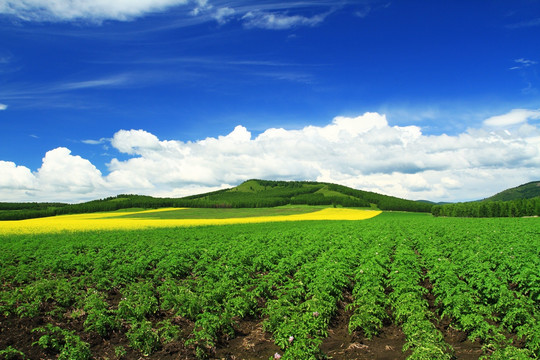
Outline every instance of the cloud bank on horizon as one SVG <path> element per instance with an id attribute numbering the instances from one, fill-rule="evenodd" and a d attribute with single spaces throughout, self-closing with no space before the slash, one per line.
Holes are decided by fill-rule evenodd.
<path id="1" fill-rule="evenodd" d="M 106 142 L 123 155 L 123 160 L 115 158 L 108 164 L 108 174 L 104 174 L 88 160 L 73 154 L 67 147 L 58 147 L 47 152 L 43 158 L 41 167 L 35 171 L 12 162 L 0 161 L 0 197 L 6 201 L 79 201 L 124 193 L 138 193 L 159 196 L 184 196 L 233 186 L 252 178 L 283 180 L 312 180 L 337 183 L 360 189 L 411 199 L 426 199 L 438 201 L 472 200 L 491 195 L 501 190 L 498 179 L 512 178 L 517 185 L 540 178 L 540 131 L 537 121 L 540 117 L 540 110 L 515 109 L 507 113 L 486 119 L 482 126 L 456 135 L 424 135 L 419 126 L 390 126 L 384 114 L 369 112 L 357 117 L 336 117 L 327 126 L 308 126 L 295 130 L 271 127 L 255 137 L 242 125 L 237 125 L 230 134 L 195 141 L 163 140 L 144 130 L 120 130 L 111 138 L 85 142 L 97 146 Z"/>

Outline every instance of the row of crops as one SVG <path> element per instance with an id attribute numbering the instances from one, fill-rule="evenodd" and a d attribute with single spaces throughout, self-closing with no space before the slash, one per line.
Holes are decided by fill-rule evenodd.
<path id="1" fill-rule="evenodd" d="M 275 344 L 263 358 L 302 359 L 323 359 L 326 355 L 320 348 L 347 292 L 351 295 L 347 305 L 349 332 L 366 339 L 376 338 L 388 323 L 398 325 L 404 335 L 403 354 L 409 359 L 452 359 L 456 351 L 446 340 L 440 322 L 444 319 L 450 326 L 481 346 L 483 356 L 493 359 L 534 359 L 540 355 L 540 224 L 537 219 L 478 219 L 434 218 L 428 215 L 385 213 L 373 219 L 364 221 L 301 222 L 125 231 L 84 232 L 0 237 L 0 358 L 114 359 L 146 357 L 165 358 L 164 349 L 174 349 L 169 358 L 212 358 L 235 337 L 242 335 L 238 327 L 247 320 L 258 322 Z M 255 348 L 253 358 L 262 358 Z"/>

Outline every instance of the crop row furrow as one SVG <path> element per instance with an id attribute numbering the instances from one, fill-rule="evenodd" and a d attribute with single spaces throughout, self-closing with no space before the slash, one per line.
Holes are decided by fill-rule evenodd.
<path id="1" fill-rule="evenodd" d="M 421 286 L 422 280 L 422 264 L 409 243 L 405 240 L 398 240 L 393 262 L 391 263 L 388 282 L 393 290 L 390 296 L 394 318 L 401 326 L 406 337 L 406 342 L 402 350 L 412 350 L 407 359 L 452 359 L 452 348 L 445 342 L 442 333 L 433 325 L 433 315 L 430 311 L 428 303 L 423 297 L 427 290 Z"/>

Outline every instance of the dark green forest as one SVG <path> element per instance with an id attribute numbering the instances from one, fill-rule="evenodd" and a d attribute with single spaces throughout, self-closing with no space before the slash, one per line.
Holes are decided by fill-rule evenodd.
<path id="1" fill-rule="evenodd" d="M 536 197 L 531 199 L 519 199 L 508 201 L 483 201 L 438 205 L 432 206 L 432 214 L 435 216 L 460 217 L 512 217 L 535 216 L 540 216 L 540 197 Z"/>
<path id="2" fill-rule="evenodd" d="M 435 216 L 460 217 L 511 217 L 534 216 L 540 216 L 540 181 L 534 181 L 515 187 L 507 189 L 481 201 L 477 201 L 439 205 L 433 206 L 432 213 Z"/>

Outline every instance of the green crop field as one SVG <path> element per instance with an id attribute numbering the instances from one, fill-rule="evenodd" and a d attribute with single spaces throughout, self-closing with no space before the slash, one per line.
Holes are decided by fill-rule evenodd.
<path id="1" fill-rule="evenodd" d="M 271 208 L 227 208 L 223 209 L 211 208 L 193 208 L 177 210 L 163 211 L 152 213 L 130 214 L 129 218 L 145 218 L 168 219 L 214 219 L 237 218 L 264 216 L 275 216 L 299 214 L 304 214 L 320 210 L 325 207 L 321 206 L 290 206 L 283 206 Z"/>
<path id="2" fill-rule="evenodd" d="M 540 353 L 540 223 L 537 218 L 497 218 L 487 219 L 435 218 L 428 214 L 384 213 L 371 219 L 362 221 L 312 221 L 114 231 L 96 231 L 0 236 L 0 359 L 278 359 L 480 359 L 537 359 Z"/>

